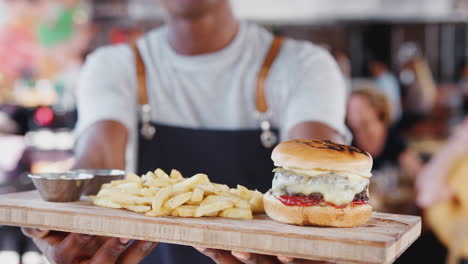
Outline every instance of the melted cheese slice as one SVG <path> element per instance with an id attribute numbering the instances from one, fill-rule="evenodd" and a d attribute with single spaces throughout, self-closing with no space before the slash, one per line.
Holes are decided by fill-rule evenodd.
<path id="1" fill-rule="evenodd" d="M 349 175 L 352 177 L 357 176 L 367 178 L 369 178 L 373 175 L 362 175 L 350 172 L 344 171 L 333 171 L 329 170 L 311 169 L 304 169 L 282 166 L 276 163 L 274 163 L 275 166 L 298 173 L 299 174 L 304 174 L 313 177 L 320 175 L 331 173 L 340 173 L 344 174 Z"/>
<path id="2" fill-rule="evenodd" d="M 298 194 L 309 195 L 313 193 L 320 193 L 324 196 L 324 200 L 332 203 L 338 206 L 352 202 L 356 194 L 364 191 L 369 184 L 369 179 L 353 173 L 343 172 L 336 171 L 336 172 L 313 170 L 308 170 L 306 171 L 300 170 L 278 169 L 273 180 L 273 192 L 278 195 L 289 194 Z"/>

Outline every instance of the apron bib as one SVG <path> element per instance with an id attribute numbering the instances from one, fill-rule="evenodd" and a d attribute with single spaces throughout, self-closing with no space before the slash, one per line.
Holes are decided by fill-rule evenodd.
<path id="1" fill-rule="evenodd" d="M 151 107 L 148 102 L 146 80 L 146 75 L 144 63 L 136 43 L 131 45 L 136 59 L 139 103 L 141 107 L 141 115 L 139 127 L 138 156 L 138 175 L 160 168 L 168 172 L 172 169 L 178 169 L 186 178 L 199 173 L 206 173 L 213 182 L 227 184 L 232 188 L 240 184 L 250 189 L 257 189 L 263 193 L 271 188 L 273 164 L 270 157 L 272 149 L 276 144 L 278 131 L 272 128 L 270 124 L 265 92 L 265 84 L 269 70 L 281 48 L 283 39 L 277 36 L 272 43 L 258 77 L 255 100 L 260 129 L 244 130 L 225 130 L 193 129 L 163 125 L 151 122 Z M 152 264 L 156 263 L 173 264 L 198 263 L 214 263 L 213 261 L 191 247 L 162 243 L 141 263 Z"/>

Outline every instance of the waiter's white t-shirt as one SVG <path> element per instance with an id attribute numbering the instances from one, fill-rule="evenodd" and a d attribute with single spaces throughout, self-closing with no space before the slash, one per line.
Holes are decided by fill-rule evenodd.
<path id="1" fill-rule="evenodd" d="M 260 128 L 255 113 L 255 91 L 258 74 L 273 38 L 272 34 L 263 28 L 251 23 L 240 22 L 238 34 L 227 47 L 214 53 L 192 56 L 183 56 L 175 52 L 169 44 L 165 27 L 154 30 L 145 35 L 138 43 L 146 66 L 149 100 L 152 107 L 152 120 L 161 124 L 189 128 L 219 129 L 234 130 Z M 267 101 L 271 112 L 271 124 L 280 130 L 282 140 L 287 139 L 289 130 L 299 123 L 310 121 L 323 122 L 345 136 L 349 135 L 345 125 L 346 97 L 345 83 L 334 60 L 328 52 L 308 42 L 287 39 L 272 67 L 266 82 Z M 120 122 L 128 128 L 130 137 L 127 148 L 127 170 L 135 172 L 138 134 L 138 123 L 137 82 L 134 56 L 128 45 L 119 45 L 100 48 L 88 57 L 82 71 L 77 94 L 77 102 L 79 118 L 76 130 L 77 135 L 96 122 L 104 120 L 112 120 Z"/>

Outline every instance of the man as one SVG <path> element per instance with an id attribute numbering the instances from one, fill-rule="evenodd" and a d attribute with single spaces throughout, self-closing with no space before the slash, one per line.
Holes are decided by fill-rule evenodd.
<path id="1" fill-rule="evenodd" d="M 382 93 L 386 95 L 389 100 L 391 104 L 392 110 L 392 123 L 398 122 L 400 119 L 402 114 L 401 97 L 400 89 L 398 81 L 396 77 L 391 73 L 386 65 L 382 62 L 378 60 L 372 60 L 369 64 L 369 69 L 371 73 L 374 78 L 375 87 Z"/>
<path id="2" fill-rule="evenodd" d="M 94 53 L 86 63 L 78 93 L 79 122 L 77 132 L 80 136 L 76 146 L 77 168 L 117 168 L 141 172 L 160 167 L 164 169 L 177 168 L 187 175 L 202 171 L 207 173 L 213 181 L 232 185 L 238 183 L 264 191 L 271 186 L 273 164 L 269 156 L 279 128 L 279 138 L 316 138 L 342 141 L 347 131 L 344 124 L 345 114 L 345 86 L 337 66 L 328 53 L 308 43 L 277 38 L 256 25 L 237 21 L 234 17 L 228 0 L 160 0 L 167 13 L 165 26 L 146 35 L 130 48 L 126 46 L 107 47 Z M 72 234 L 60 234 L 27 230 L 47 256 L 59 263 L 112 263 L 138 263 L 157 245 L 138 240 L 130 244 L 128 239 L 110 239 Z M 143 263 L 213 263 L 208 258 L 190 247 L 161 244 Z M 265 256 L 204 249 L 198 249 L 218 263 L 277 263 L 279 258 Z M 138 110 L 140 105 L 141 118 L 138 126 Z"/>
<path id="3" fill-rule="evenodd" d="M 399 75 L 401 83 L 405 92 L 403 103 L 405 111 L 405 122 L 410 124 L 429 116 L 434 106 L 437 94 L 437 86 L 432 73 L 427 59 L 421 54 L 421 50 L 418 45 L 412 42 L 402 44 L 397 53 L 397 59 L 399 66 Z"/>

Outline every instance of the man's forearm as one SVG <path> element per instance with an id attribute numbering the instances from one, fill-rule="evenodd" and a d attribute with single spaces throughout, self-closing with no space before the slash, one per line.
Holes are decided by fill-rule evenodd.
<path id="1" fill-rule="evenodd" d="M 94 124 L 85 131 L 79 138 L 75 146 L 75 157 L 76 161 L 73 168 L 82 169 L 125 169 L 125 155 L 128 138 L 127 128 L 120 123 L 115 121 L 101 121 Z"/>

